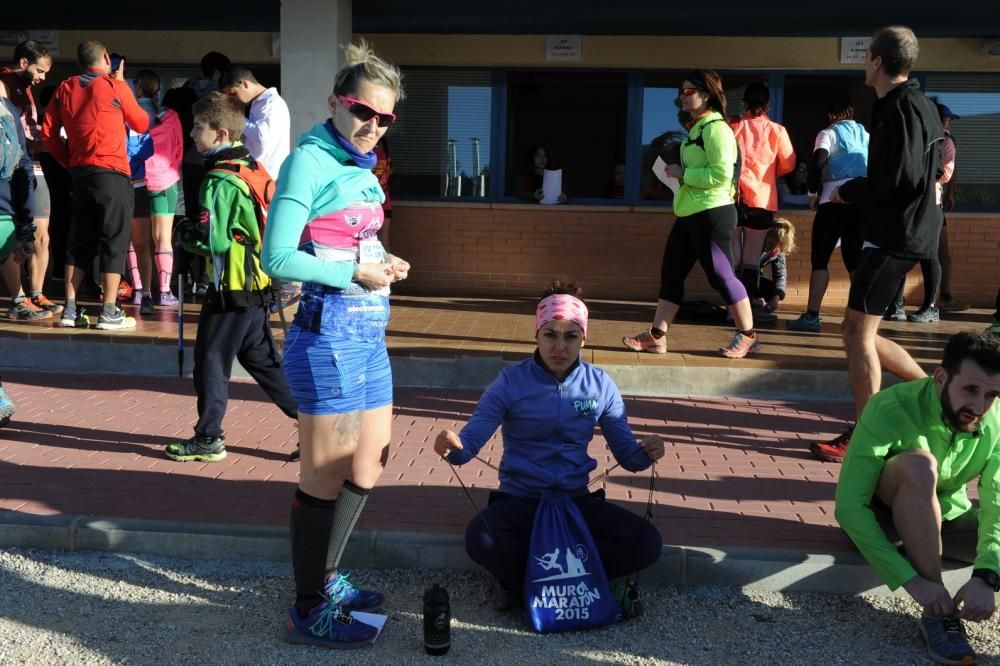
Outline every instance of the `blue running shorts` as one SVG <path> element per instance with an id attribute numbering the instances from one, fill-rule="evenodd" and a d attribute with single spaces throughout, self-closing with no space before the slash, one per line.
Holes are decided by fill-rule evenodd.
<path id="1" fill-rule="evenodd" d="M 289 330 L 284 350 L 284 370 L 292 393 L 300 412 L 312 415 L 340 414 L 361 410 L 372 410 L 392 403 L 392 374 L 384 339 L 371 342 L 362 342 L 313 332 L 293 325 Z"/>

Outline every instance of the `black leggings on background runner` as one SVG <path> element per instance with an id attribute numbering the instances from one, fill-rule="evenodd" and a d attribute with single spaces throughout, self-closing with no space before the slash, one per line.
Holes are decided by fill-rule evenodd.
<path id="1" fill-rule="evenodd" d="M 728 306 L 747 298 L 747 290 L 734 273 L 731 240 L 736 227 L 737 215 L 735 205 L 729 204 L 686 216 L 677 218 L 667 240 L 662 260 L 659 298 L 678 305 L 683 302 L 685 280 L 696 263 L 701 263 L 711 286 L 719 292 Z"/>
<path id="2" fill-rule="evenodd" d="M 862 246 L 861 229 L 861 206 L 847 204 L 825 203 L 818 206 L 813 225 L 811 247 L 811 260 L 812 270 L 827 270 L 833 252 L 839 239 L 841 243 L 841 254 L 848 273 L 853 272 L 858 263 Z"/>

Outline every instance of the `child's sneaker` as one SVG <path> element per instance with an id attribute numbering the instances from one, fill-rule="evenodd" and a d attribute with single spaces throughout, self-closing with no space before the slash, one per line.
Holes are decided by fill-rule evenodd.
<path id="1" fill-rule="evenodd" d="M 86 315 L 85 310 L 81 309 L 77 312 L 73 310 L 64 309 L 61 317 L 58 323 L 59 327 L 82 328 L 88 328 L 90 324 L 89 317 Z"/>
<path id="2" fill-rule="evenodd" d="M 7 318 L 19 321 L 38 321 L 44 319 L 51 318 L 53 313 L 36 305 L 33 301 L 24 297 L 19 300 L 15 300 L 12 304 L 7 313 Z"/>
<path id="3" fill-rule="evenodd" d="M 371 643 L 378 633 L 378 629 L 343 613 L 340 607 L 334 604 L 323 602 L 309 612 L 306 617 L 300 617 L 298 611 L 294 606 L 290 609 L 287 622 L 285 638 L 289 643 L 324 647 L 334 649 L 349 649 L 358 648 Z"/>
<path id="4" fill-rule="evenodd" d="M 143 298 L 144 292 L 141 290 L 135 290 L 130 299 L 130 304 L 137 306 L 141 306 Z"/>
<path id="5" fill-rule="evenodd" d="M 15 412 L 15 407 L 12 401 L 1 385 L 0 388 L 0 427 L 7 425 Z"/>
<path id="6" fill-rule="evenodd" d="M 197 434 L 184 442 L 171 443 L 166 447 L 165 454 L 169 459 L 180 462 L 217 462 L 226 458 L 225 441 L 223 437 L 208 437 Z"/>
<path id="7" fill-rule="evenodd" d="M 63 309 L 63 306 L 56 303 L 47 298 L 44 294 L 40 294 L 37 296 L 32 296 L 31 301 L 36 307 L 50 312 L 55 315 L 61 313 Z"/>
<path id="8" fill-rule="evenodd" d="M 139 312 L 142 315 L 151 315 L 155 314 L 155 309 L 152 296 L 144 292 L 141 297 Z"/>
<path id="9" fill-rule="evenodd" d="M 102 311 L 98 318 L 97 329 L 104 330 L 131 330 L 136 328 L 136 322 L 135 318 L 127 315 L 120 307 L 116 307 L 115 313 L 109 315 Z"/>
<path id="10" fill-rule="evenodd" d="M 372 611 L 380 608 L 384 600 L 383 594 L 372 591 L 362 590 L 354 586 L 348 579 L 349 574 L 337 573 L 327 579 L 324 588 L 324 593 L 331 602 L 339 605 L 344 612 L 358 611 L 363 612 Z"/>
<path id="11" fill-rule="evenodd" d="M 819 332 L 821 329 L 821 318 L 819 314 L 813 315 L 808 312 L 804 312 L 797 319 L 786 322 L 786 329 L 797 331 Z"/>
<path id="12" fill-rule="evenodd" d="M 751 337 L 744 335 L 743 333 L 737 332 L 728 346 L 719 349 L 721 355 L 727 358 L 736 359 L 743 358 L 760 350 L 760 344 L 757 336 Z"/>
<path id="13" fill-rule="evenodd" d="M 161 292 L 159 295 L 159 306 L 173 306 L 177 305 L 179 301 L 177 297 L 172 294 L 169 290 L 168 292 Z"/>

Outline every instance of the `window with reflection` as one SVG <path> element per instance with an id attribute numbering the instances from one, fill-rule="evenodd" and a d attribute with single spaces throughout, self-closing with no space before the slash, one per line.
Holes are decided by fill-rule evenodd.
<path id="1" fill-rule="evenodd" d="M 392 195 L 406 195 L 475 198 L 485 198 L 489 192 L 491 142 L 492 74 L 488 71 L 452 70 L 434 70 L 403 68 L 406 99 L 397 106 L 398 121 L 385 136 L 393 162 L 393 171 L 389 186 Z"/>
<path id="2" fill-rule="evenodd" d="M 956 149 L 956 168 L 953 176 L 954 200 L 957 207 L 976 208 L 1000 208 L 1000 160 L 996 157 L 1000 151 L 1000 75 L 988 74 L 979 75 L 939 74 L 927 74 L 924 92 L 947 106 L 958 118 L 951 121 L 951 131 Z"/>

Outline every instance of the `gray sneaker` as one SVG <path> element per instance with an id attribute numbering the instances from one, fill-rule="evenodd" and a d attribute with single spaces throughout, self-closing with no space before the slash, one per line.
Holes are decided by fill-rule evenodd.
<path id="1" fill-rule="evenodd" d="M 797 331 L 819 332 L 821 329 L 821 319 L 820 315 L 810 315 L 807 311 L 794 320 L 789 320 L 786 325 L 787 329 Z"/>
<path id="2" fill-rule="evenodd" d="M 89 318 L 84 310 L 80 308 L 79 312 L 72 310 L 64 309 L 60 319 L 58 323 L 60 327 L 79 328 L 89 328 L 90 322 Z"/>
<path id="3" fill-rule="evenodd" d="M 172 443 L 165 448 L 165 455 L 172 460 L 180 462 L 216 462 L 225 459 L 227 455 L 225 447 L 225 441 L 223 437 L 209 437 L 196 434 L 196 435 L 182 442 Z"/>
<path id="4" fill-rule="evenodd" d="M 907 315 L 905 309 L 902 307 L 894 308 L 891 304 L 884 314 L 883 319 L 887 321 L 894 321 L 898 322 L 907 321 Z"/>
<path id="5" fill-rule="evenodd" d="M 955 617 L 939 617 L 925 616 L 920 619 L 920 630 L 926 642 L 928 654 L 933 661 L 940 664 L 971 665 L 976 664 L 976 655 L 969 644 L 962 621 Z"/>
<path id="6" fill-rule="evenodd" d="M 109 315 L 102 311 L 98 319 L 97 328 L 103 330 L 132 330 L 136 328 L 136 321 L 134 317 L 128 316 L 119 306 L 114 313 Z"/>
<path id="7" fill-rule="evenodd" d="M 931 306 L 925 309 L 921 309 L 906 316 L 909 322 L 920 323 L 932 323 L 940 321 L 940 316 L 938 308 L 934 306 Z"/>

